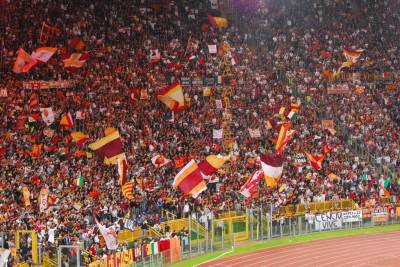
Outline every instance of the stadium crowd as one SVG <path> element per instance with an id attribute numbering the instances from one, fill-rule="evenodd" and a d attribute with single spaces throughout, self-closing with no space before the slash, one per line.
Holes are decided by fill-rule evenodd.
<path id="1" fill-rule="evenodd" d="M 378 205 L 387 194 L 398 196 L 400 192 L 399 139 L 400 98 L 396 80 L 392 91 L 381 81 L 347 81 L 350 94 L 328 95 L 328 88 L 336 84 L 329 72 L 337 69 L 344 60 L 342 53 L 343 48 L 364 49 L 358 62 L 342 72 L 373 72 L 383 74 L 398 71 L 400 23 L 399 1 L 248 1 L 233 1 L 240 12 L 228 17 L 229 27 L 218 29 L 209 24 L 208 15 L 221 16 L 217 1 L 144 1 L 100 0 L 88 5 L 83 1 L 34 1 L 16 0 L 0 2 L 2 8 L 0 29 L 2 40 L 0 89 L 6 89 L 7 96 L 1 96 L 0 145 L 0 231 L 12 234 L 14 230 L 35 228 L 45 248 L 78 240 L 99 243 L 99 233 L 93 219 L 93 212 L 103 224 L 124 228 L 124 218 L 128 214 L 137 226 L 145 227 L 159 224 L 161 207 L 183 218 L 193 212 L 203 222 L 227 210 L 243 210 L 247 205 L 272 202 L 275 207 L 336 199 L 352 199 L 362 206 L 368 205 L 372 199 Z M 261 150 L 271 150 L 282 116 L 278 114 L 282 106 L 289 107 L 292 102 L 300 103 L 300 110 L 291 123 L 295 133 L 284 152 L 285 160 L 283 174 L 276 188 L 269 188 L 261 184 L 257 195 L 245 200 L 238 191 L 252 172 L 260 168 L 258 157 Z M 104 130 L 109 127 L 117 128 L 121 134 L 128 163 L 128 180 L 135 180 L 134 201 L 128 201 L 121 193 L 116 166 L 107 166 L 100 162 L 93 151 L 72 141 L 70 131 L 81 131 L 90 136 L 92 142 L 104 136 Z M 180 161 L 200 160 L 209 154 L 234 154 L 230 162 L 208 181 L 208 189 L 195 199 L 185 196 L 171 186 Z M 33 68 L 28 73 L 16 74 L 11 71 L 19 47 L 30 52 L 41 46 L 39 42 L 43 21 L 61 31 L 46 44 L 59 50 L 47 63 Z M 184 86 L 186 107 L 183 111 L 172 113 L 155 96 L 173 81 L 186 77 L 193 79 L 223 76 L 227 85 L 211 85 L 211 96 L 203 96 L 204 85 Z M 61 58 L 74 50 L 68 44 L 77 35 L 84 41 L 90 57 L 82 68 L 72 71 L 64 68 Z M 29 80 L 74 80 L 77 84 L 71 89 L 30 90 L 22 88 L 22 82 Z M 44 107 L 52 107 L 56 120 L 49 127 L 41 120 L 24 120 L 22 130 L 16 126 L 21 116 L 36 113 Z M 314 171 L 303 152 L 322 153 L 324 147 L 328 147 L 321 171 Z M 40 212 L 38 199 L 42 188 L 49 190 L 49 209 Z M 60 116 L 67 112 L 73 113 L 74 123 L 72 130 L 59 125 Z M 158 153 L 172 162 L 157 169 L 150 159 Z M 223 43 L 227 44 L 238 59 L 235 63 L 224 61 Z M 213 139 L 213 129 L 222 129 L 230 134 L 228 145 L 225 139 Z M 321 119 L 333 119 L 335 133 L 321 127 Z M 41 154 L 34 159 L 30 153 L 35 144 L 42 144 Z M 23 194 L 24 187 L 29 189 L 31 205 L 26 205 Z M 248 129 L 260 129 L 261 137 L 250 137 Z M 218 53 L 210 53 L 208 47 L 211 43 L 217 45 Z M 33 94 L 37 94 L 38 104 L 30 107 Z M 153 62 L 154 50 L 160 51 L 160 59 Z M 85 111 L 84 119 L 76 119 L 77 111 Z M 84 185 L 76 185 L 75 180 L 82 177 Z M 215 101 L 222 100 L 222 109 Z M 355 93 L 361 85 L 364 91 Z M 272 127 L 267 126 L 266 119 L 272 123 Z M 389 185 L 382 186 L 389 177 Z"/>

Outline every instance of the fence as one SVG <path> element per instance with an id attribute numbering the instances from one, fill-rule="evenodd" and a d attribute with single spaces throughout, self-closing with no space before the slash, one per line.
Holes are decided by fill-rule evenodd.
<path id="1" fill-rule="evenodd" d="M 229 249 L 236 246 L 242 240 L 268 240 L 290 236 L 304 235 L 326 231 L 354 229 L 382 225 L 400 224 L 400 208 L 392 206 L 377 208 L 354 209 L 349 205 L 345 210 L 329 211 L 289 216 L 282 216 L 272 213 L 273 209 L 270 204 L 260 207 L 249 209 L 243 215 L 213 219 L 202 225 L 193 219 L 187 219 L 187 232 L 178 234 L 174 239 L 175 244 L 174 248 L 162 249 L 160 245 L 155 251 L 153 247 L 157 242 L 151 242 L 147 239 L 136 241 L 133 247 L 129 249 L 133 252 L 122 252 L 118 255 L 109 257 L 101 262 L 94 262 L 89 266 L 111 266 L 122 266 L 127 263 L 131 266 L 162 266 L 212 252 Z M 123 256 L 123 253 L 133 253 L 132 256 Z M 158 242 L 167 242 L 160 238 Z"/>

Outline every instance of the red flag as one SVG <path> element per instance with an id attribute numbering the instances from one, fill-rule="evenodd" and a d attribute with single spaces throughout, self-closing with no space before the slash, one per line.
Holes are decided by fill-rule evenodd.
<path id="1" fill-rule="evenodd" d="M 311 154 L 307 152 L 305 152 L 306 155 L 309 160 L 312 167 L 316 170 L 320 170 L 322 167 L 322 163 L 324 159 L 324 155 L 320 154 L 314 156 Z"/>
<path id="2" fill-rule="evenodd" d="M 258 170 L 254 172 L 250 175 L 250 176 L 246 182 L 241 188 L 239 191 L 244 197 L 248 198 L 250 197 L 256 192 L 257 188 L 258 185 L 264 174 L 262 170 Z"/>

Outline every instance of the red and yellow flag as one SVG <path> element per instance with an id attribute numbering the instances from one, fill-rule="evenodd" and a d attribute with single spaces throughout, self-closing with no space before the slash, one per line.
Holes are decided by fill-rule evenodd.
<path id="1" fill-rule="evenodd" d="M 120 136 L 119 131 L 116 131 L 104 137 L 89 145 L 89 148 L 95 151 L 99 156 L 104 163 L 108 165 L 111 164 L 116 164 L 118 163 L 118 159 L 125 158 L 125 154 L 123 150 L 122 140 L 121 140 Z"/>
<path id="2" fill-rule="evenodd" d="M 175 82 L 175 83 L 165 89 L 164 90 L 161 94 L 157 96 L 158 101 L 159 100 L 167 106 L 170 110 L 175 111 L 180 111 L 184 109 L 185 105 L 183 90 L 179 82 Z"/>
<path id="3" fill-rule="evenodd" d="M 195 198 L 202 192 L 207 189 L 207 187 L 200 171 L 197 164 L 192 159 L 186 166 L 182 168 L 180 172 L 175 176 L 173 184 L 173 188 L 179 188 L 186 195 L 190 195 Z"/>
<path id="4" fill-rule="evenodd" d="M 318 154 L 315 156 L 314 156 L 310 153 L 309 152 L 305 152 L 306 155 L 309 160 L 312 167 L 316 170 L 320 170 L 322 167 L 322 163 L 324 159 L 324 155 L 320 154 Z"/>
<path id="5" fill-rule="evenodd" d="M 211 25 L 216 28 L 227 28 L 228 26 L 228 20 L 225 18 L 221 17 L 217 17 L 211 16 L 209 14 L 208 18 Z"/>
<path id="6" fill-rule="evenodd" d="M 83 146 L 86 142 L 90 140 L 90 137 L 86 134 L 82 132 L 73 132 L 69 135 L 71 135 L 73 141 L 77 143 L 78 145 Z"/>
<path id="7" fill-rule="evenodd" d="M 60 125 L 66 128 L 67 129 L 69 129 L 73 127 L 73 120 L 70 112 L 63 114 L 60 121 Z"/>

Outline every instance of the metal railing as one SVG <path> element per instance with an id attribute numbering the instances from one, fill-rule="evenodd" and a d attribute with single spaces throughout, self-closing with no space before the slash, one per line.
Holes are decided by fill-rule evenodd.
<path id="1" fill-rule="evenodd" d="M 398 217 L 400 210 L 390 206 L 384 208 L 366 209 L 355 209 L 348 207 L 344 210 L 331 211 L 286 217 L 284 216 L 275 216 L 271 213 L 272 207 L 267 205 L 263 207 L 258 207 L 247 210 L 246 214 L 238 216 L 210 220 L 209 227 L 204 226 L 205 231 L 200 230 L 200 226 L 194 219 L 188 219 L 189 232 L 176 234 L 179 239 L 179 244 L 175 251 L 167 250 L 155 252 L 149 252 L 149 240 L 144 240 L 136 242 L 132 248 L 134 252 L 131 260 L 116 266 L 122 266 L 127 263 L 131 266 L 163 266 L 190 258 L 222 250 L 231 249 L 238 245 L 240 241 L 247 240 L 259 241 L 277 239 L 289 236 L 298 236 L 327 231 L 356 229 L 376 226 L 400 224 L 400 218 Z M 100 262 L 88 266 L 102 266 Z M 120 254 L 117 258 L 121 258 Z"/>

